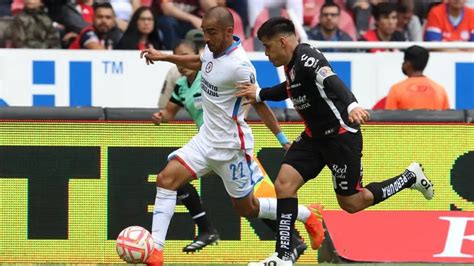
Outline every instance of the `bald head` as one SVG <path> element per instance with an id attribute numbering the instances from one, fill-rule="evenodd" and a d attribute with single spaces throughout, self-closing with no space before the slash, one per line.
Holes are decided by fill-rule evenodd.
<path id="1" fill-rule="evenodd" d="M 219 26 L 220 25 L 224 27 L 234 27 L 234 22 L 232 14 L 230 13 L 226 7 L 217 6 L 209 9 L 205 14 L 203 18 L 203 20 L 215 20 Z"/>

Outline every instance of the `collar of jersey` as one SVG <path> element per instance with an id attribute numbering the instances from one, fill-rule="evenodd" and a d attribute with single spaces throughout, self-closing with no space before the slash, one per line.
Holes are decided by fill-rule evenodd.
<path id="1" fill-rule="evenodd" d="M 461 23 L 464 17 L 464 8 L 463 8 L 459 17 L 456 22 L 451 19 L 451 15 L 449 13 L 449 7 L 446 3 L 446 14 L 448 15 L 448 19 L 451 25 L 455 28 L 457 28 Z M 457 22 L 456 24 L 454 23 Z"/>
<path id="2" fill-rule="evenodd" d="M 297 50 L 303 45 L 308 45 L 304 43 L 300 43 L 295 49 L 293 53 L 292 57 L 290 61 L 286 67 L 288 69 L 290 69 L 294 64 L 297 54 Z"/>
<path id="3" fill-rule="evenodd" d="M 227 55 L 233 52 L 241 43 L 241 41 L 239 37 L 235 35 L 233 35 L 233 40 L 234 40 L 233 44 L 228 47 L 224 52 L 216 56 L 216 55 L 213 56 L 215 59 L 220 57 L 224 55 Z"/>

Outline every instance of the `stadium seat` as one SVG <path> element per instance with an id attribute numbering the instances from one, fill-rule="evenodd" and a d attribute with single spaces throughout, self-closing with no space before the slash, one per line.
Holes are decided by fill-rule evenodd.
<path id="1" fill-rule="evenodd" d="M 242 45 L 246 52 L 247 51 L 254 51 L 254 43 L 255 39 L 254 37 L 250 37 L 246 39 L 242 42 Z"/>
<path id="2" fill-rule="evenodd" d="M 141 5 L 144 6 L 150 7 L 152 3 L 152 0 L 141 0 Z"/>
<path id="3" fill-rule="evenodd" d="M 319 17 L 320 10 L 321 6 L 325 3 L 325 0 L 304 0 L 303 3 L 303 19 L 304 25 L 311 25 L 315 17 Z"/>
<path id="4" fill-rule="evenodd" d="M 234 34 L 238 36 L 241 40 L 245 40 L 245 33 L 243 24 L 242 20 L 240 16 L 237 12 L 230 8 L 228 8 L 228 9 L 232 15 L 234 20 Z"/>
<path id="5" fill-rule="evenodd" d="M 15 15 L 19 13 L 23 10 L 24 6 L 24 1 L 22 0 L 13 0 L 11 7 L 12 15 Z"/>
<path id="6" fill-rule="evenodd" d="M 262 10 L 262 11 L 257 17 L 255 22 L 254 27 L 252 30 L 252 36 L 255 37 L 259 28 L 262 26 L 265 21 L 272 17 L 281 16 L 286 18 L 290 18 L 289 17 L 287 10 L 283 8 L 266 8 Z"/>
<path id="7" fill-rule="evenodd" d="M 385 108 L 386 104 L 386 98 L 388 97 L 384 97 L 378 101 L 372 108 L 372 110 L 382 110 L 387 108 Z"/>

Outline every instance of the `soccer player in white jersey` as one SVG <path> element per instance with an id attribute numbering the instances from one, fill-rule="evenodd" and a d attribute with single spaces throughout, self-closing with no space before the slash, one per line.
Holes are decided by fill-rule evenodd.
<path id="1" fill-rule="evenodd" d="M 262 218 L 275 220 L 277 215 L 276 210 L 276 198 L 256 198 L 253 193 L 253 185 L 264 177 L 253 158 L 253 137 L 250 128 L 244 120 L 244 111 L 242 98 L 234 96 L 237 92 L 236 85 L 243 83 L 255 83 L 255 70 L 242 47 L 238 38 L 233 35 L 233 19 L 227 8 L 215 7 L 207 11 L 202 21 L 202 26 L 206 47 L 202 55 L 191 55 L 181 56 L 165 54 L 153 49 L 142 50 L 141 57 L 145 57 L 147 64 L 157 61 L 167 61 L 191 69 L 202 69 L 202 101 L 204 113 L 204 123 L 199 132 L 185 146 L 170 154 L 168 164 L 157 176 L 157 191 L 153 215 L 152 233 L 155 246 L 154 251 L 146 263 L 155 266 L 163 266 L 163 253 L 165 238 L 176 204 L 176 190 L 184 184 L 211 171 L 213 171 L 221 177 L 235 209 L 241 216 Z M 297 219 L 303 222 L 313 242 L 321 244 L 324 232 L 319 209 L 313 212 L 305 206 L 299 205 Z M 277 137 L 281 143 L 288 143 L 281 131 L 275 116 L 267 105 L 258 103 L 253 106 L 266 125 Z"/>

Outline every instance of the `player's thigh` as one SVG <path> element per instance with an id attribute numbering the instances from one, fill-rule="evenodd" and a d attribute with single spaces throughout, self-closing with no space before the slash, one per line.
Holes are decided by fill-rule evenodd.
<path id="1" fill-rule="evenodd" d="M 348 132 L 344 134 L 336 136 L 327 142 L 323 153 L 328 163 L 327 164 L 332 174 L 333 184 L 336 194 L 342 196 L 350 196 L 356 194 L 361 190 L 362 172 L 362 166 L 361 162 L 362 152 L 362 136 L 360 132 L 354 133 Z"/>
<path id="2" fill-rule="evenodd" d="M 190 181 L 206 174 L 210 171 L 206 157 L 206 155 L 200 147 L 198 140 L 194 137 L 183 147 L 171 153 L 168 157 L 168 164 L 165 168 L 159 175 L 156 182 L 172 183 L 174 188 L 176 189 Z"/>
<path id="3" fill-rule="evenodd" d="M 282 198 L 295 197 L 300 187 L 305 184 L 305 181 L 300 173 L 292 166 L 288 164 L 282 164 L 274 184 L 275 186 L 275 190 L 277 198 Z"/>
<path id="4" fill-rule="evenodd" d="M 230 197 L 240 199 L 246 197 L 253 192 L 253 188 L 256 183 L 263 179 L 263 174 L 253 158 L 253 150 L 242 150 L 220 149 L 214 149 L 214 154 L 210 157 L 212 158 L 211 169 L 220 176 Z"/>
<path id="5" fill-rule="evenodd" d="M 326 164 L 325 160 L 321 155 L 320 148 L 314 140 L 312 140 L 308 137 L 302 136 L 304 137 L 299 136 L 293 143 L 288 151 L 286 152 L 282 162 L 282 166 L 286 164 L 292 167 L 292 169 L 285 167 L 285 172 L 281 173 L 279 173 L 277 179 L 280 177 L 280 181 L 286 181 L 284 176 L 286 171 L 290 176 L 295 176 L 293 169 L 296 171 L 303 180 L 304 183 L 314 178 L 319 174 Z M 295 177 L 291 177 L 291 181 L 297 181 Z M 277 183 L 274 185 L 277 186 Z"/>
<path id="6" fill-rule="evenodd" d="M 168 163 L 164 169 L 159 173 L 156 182 L 157 186 L 163 188 L 171 190 L 176 190 L 181 187 L 185 184 L 196 178 L 189 169 L 184 166 L 181 162 L 175 159 L 171 159 Z"/>

